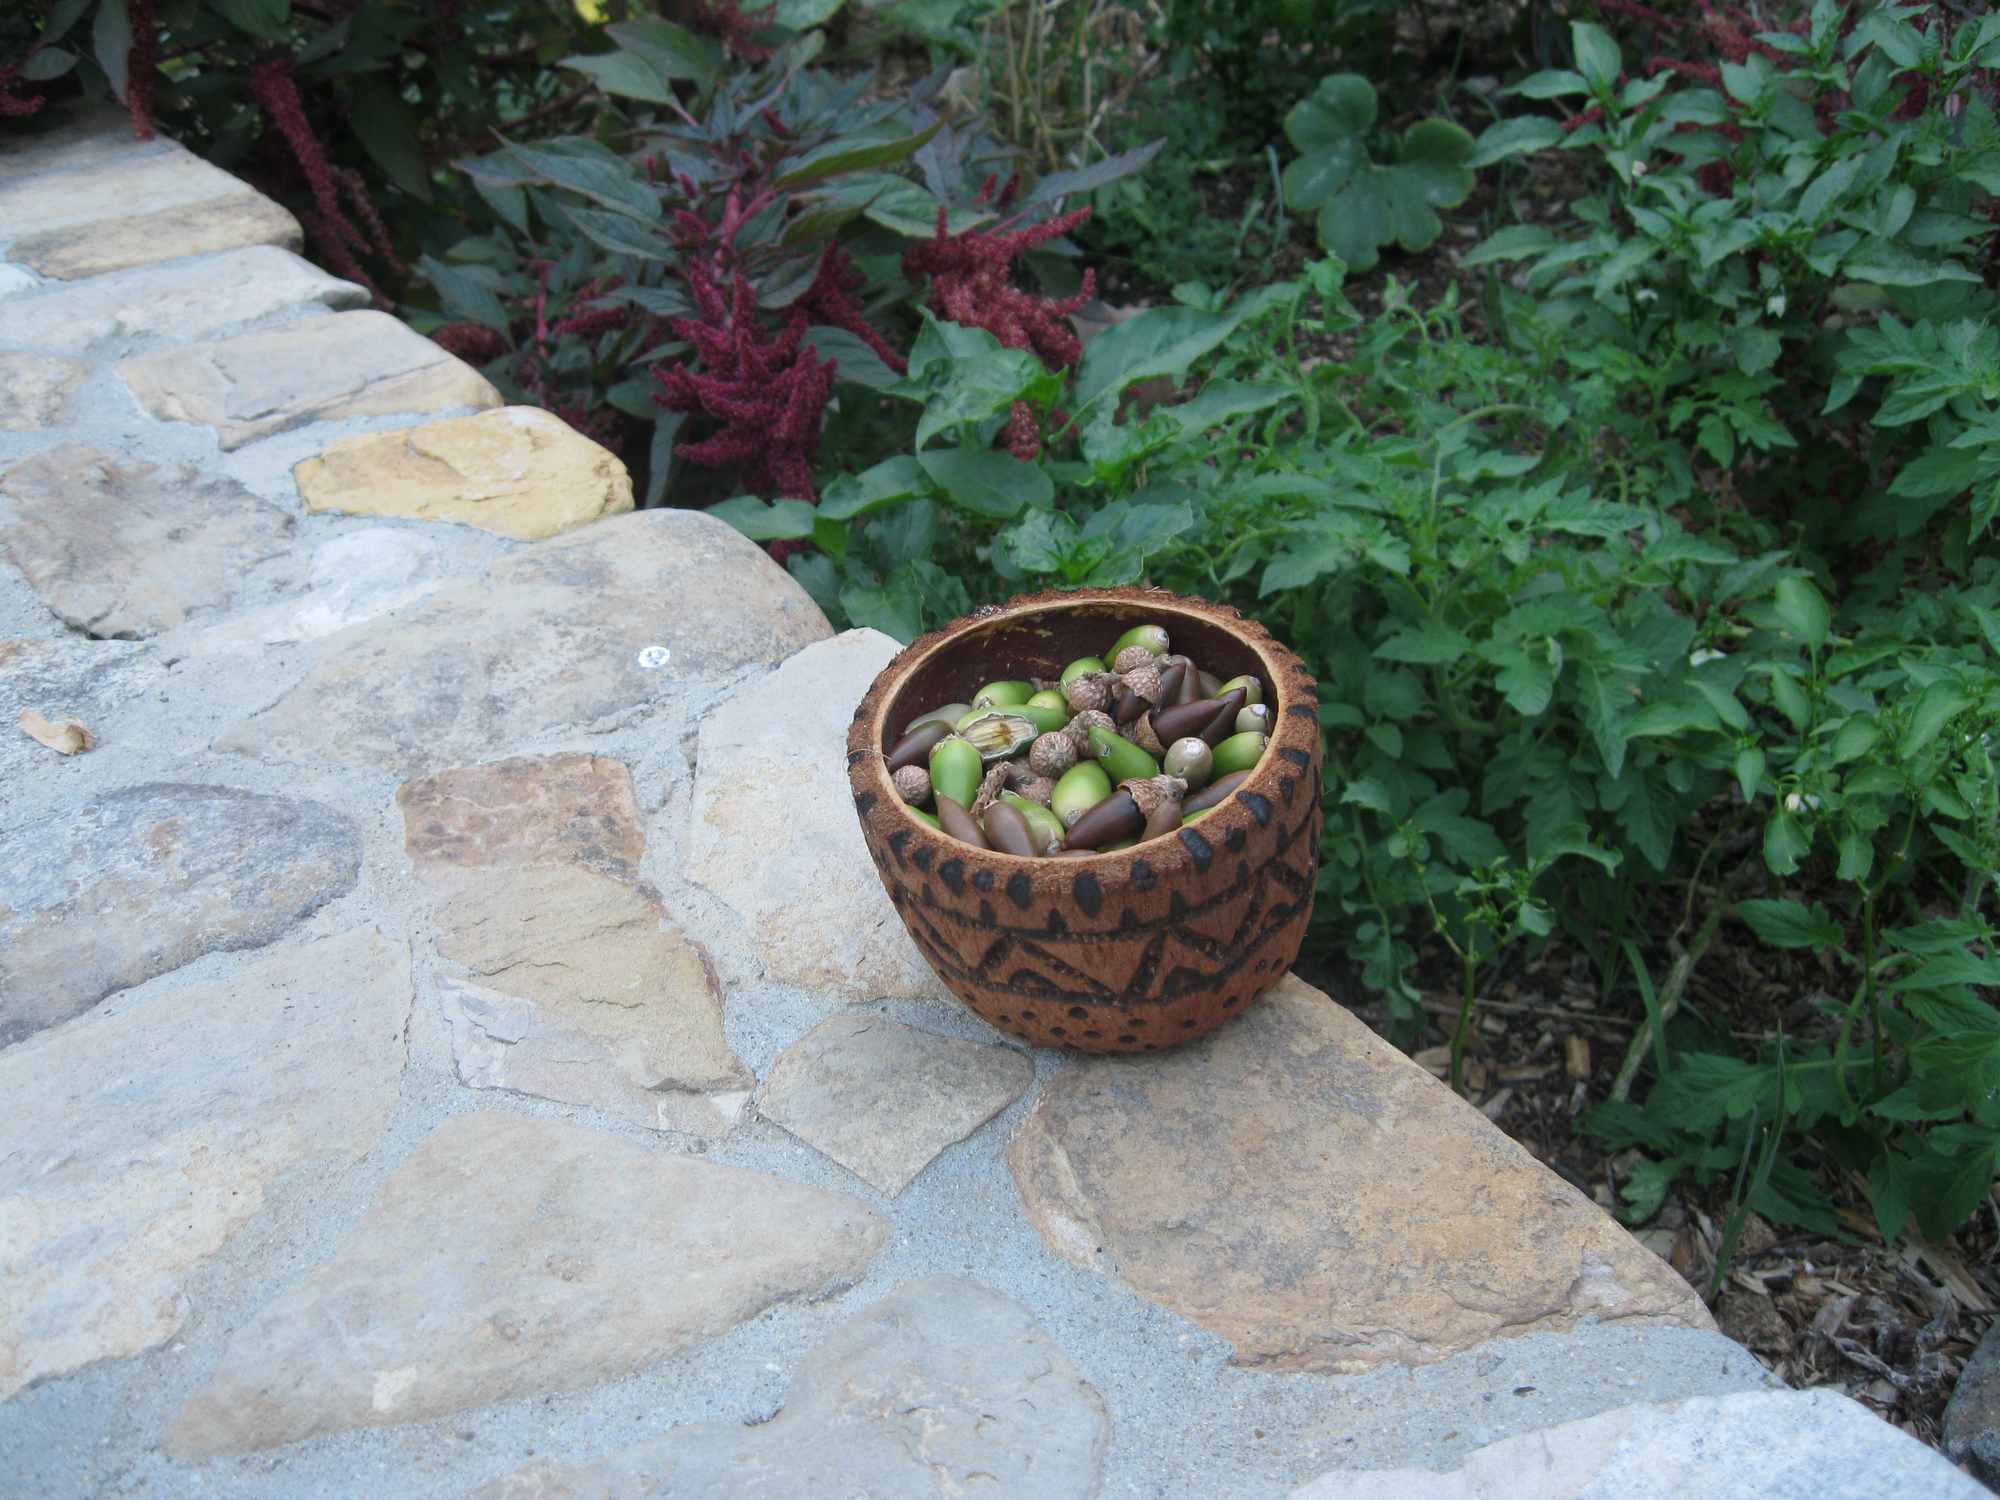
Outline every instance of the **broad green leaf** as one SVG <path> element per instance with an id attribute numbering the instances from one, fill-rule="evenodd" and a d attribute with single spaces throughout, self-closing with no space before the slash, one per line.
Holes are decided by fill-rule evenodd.
<path id="1" fill-rule="evenodd" d="M 1766 822 L 1763 850 L 1766 866 L 1774 873 L 1784 877 L 1794 874 L 1810 849 L 1811 839 L 1807 828 L 1797 816 L 1787 811 L 1780 811 Z"/>
<path id="2" fill-rule="evenodd" d="M 1746 804 L 1754 803 L 1764 775 L 1766 760 L 1764 752 L 1756 747 L 1739 748 L 1733 764 L 1733 769 L 1741 796 Z"/>
<path id="3" fill-rule="evenodd" d="M 76 66 L 77 55 L 58 47 L 46 46 L 30 54 L 20 66 L 18 77 L 25 82 L 48 82 L 64 76 Z"/>
<path id="4" fill-rule="evenodd" d="M 570 137 L 535 143 L 508 143 L 497 156 L 527 175 L 525 181 L 547 183 L 576 193 L 602 205 L 629 214 L 647 223 L 658 223 L 662 216 L 661 200 L 655 190 L 640 177 L 633 166 L 592 140 Z M 498 165 L 492 157 L 482 163 Z"/>
<path id="5" fill-rule="evenodd" d="M 1285 119 L 1285 134 L 1301 152 L 1321 151 L 1362 134 L 1374 126 L 1377 110 L 1376 91 L 1366 78 L 1358 74 L 1344 73 L 1323 77 L 1312 94 L 1293 107 Z"/>
<path id="6" fill-rule="evenodd" d="M 1979 987 L 2000 986 L 2000 958 L 1990 957 L 1983 958 L 1961 951 L 1928 958 L 1913 972 L 1895 982 L 1891 987 L 1898 990 L 1938 989 L 1964 985 Z M 2000 1031 L 2000 1009 L 1992 1012 L 1991 1028 Z"/>
<path id="7" fill-rule="evenodd" d="M 1773 605 L 1776 618 L 1790 636 L 1814 648 L 1824 644 L 1830 625 L 1830 612 L 1824 599 L 1810 581 L 1795 575 L 1779 580 L 1774 590 Z"/>
<path id="8" fill-rule="evenodd" d="M 1221 313 L 1180 306 L 1153 307 L 1100 333 L 1087 345 L 1076 377 L 1075 400 L 1079 408 L 1137 382 L 1162 376 L 1180 379 L 1196 361 L 1216 348 L 1247 320 L 1289 300 L 1298 288 L 1289 282 L 1270 285 L 1242 297 Z"/>
<path id="9" fill-rule="evenodd" d="M 1844 934 L 1822 903 L 1814 902 L 1811 907 L 1792 899 L 1738 901 L 1734 911 L 1764 943 L 1780 948 L 1837 949 Z"/>
<path id="10" fill-rule="evenodd" d="M 776 179 L 772 186 L 781 189 L 793 189 L 806 186 L 832 176 L 878 167 L 903 160 L 914 154 L 944 127 L 939 120 L 918 133 L 887 140 L 862 142 L 836 141 L 812 151 Z"/>
<path id="11" fill-rule="evenodd" d="M 1469 267 L 1540 254 L 1558 243 L 1553 231 L 1541 225 L 1515 225 L 1499 230 L 1461 257 L 1460 265 Z"/>
<path id="12" fill-rule="evenodd" d="M 970 450 L 953 448 L 920 452 L 916 459 L 938 488 L 938 498 L 957 508 L 988 518 L 1009 519 L 1026 506 L 1046 507 L 1053 502 L 1054 485 L 1044 470 L 998 450 Z"/>
<path id="13" fill-rule="evenodd" d="M 1929 745 L 1952 719 L 1972 705 L 1973 698 L 1951 681 L 1933 682 L 1922 692 L 1898 746 L 1898 754 L 1905 759 L 1913 758 Z"/>
<path id="14" fill-rule="evenodd" d="M 1393 802 L 1389 794 L 1378 780 L 1364 778 L 1349 783 L 1341 794 L 1340 801 L 1344 804 L 1358 805 L 1387 816 L 1393 816 Z"/>
<path id="15" fill-rule="evenodd" d="M 723 55 L 717 42 L 662 19 L 649 17 L 611 24 L 606 32 L 616 44 L 638 55 L 662 77 L 692 82 L 705 92 L 719 74 Z"/>
<path id="16" fill-rule="evenodd" d="M 1929 1151 L 1912 1161 L 1908 1173 L 1910 1184 L 1910 1206 L 1925 1237 L 1940 1243 L 1959 1228 L 1985 1202 L 1992 1189 L 1999 1150 L 1991 1143 L 1952 1157 Z"/>
<path id="17" fill-rule="evenodd" d="M 816 349 L 821 357 L 837 361 L 837 379 L 877 390 L 882 389 L 902 378 L 886 364 L 874 349 L 846 329 L 815 325 L 808 329 L 804 344 Z"/>
<path id="18" fill-rule="evenodd" d="M 1456 662 L 1469 650 L 1471 643 L 1463 634 L 1436 621 L 1426 621 L 1417 626 L 1399 631 L 1377 644 L 1372 653 L 1377 659 L 1415 664 L 1443 664 Z"/>
<path id="19" fill-rule="evenodd" d="M 578 55 L 562 59 L 560 66 L 585 74 L 604 92 L 619 97 L 636 99 L 646 103 L 669 105 L 676 101 L 671 82 L 646 57 L 631 51 L 616 51 L 598 55 Z"/>
<path id="20" fill-rule="evenodd" d="M 1565 137 L 1561 124 L 1549 116 L 1525 115 L 1502 120 L 1487 129 L 1476 139 L 1474 152 L 1465 164 L 1475 170 L 1515 156 L 1543 150 L 1560 143 Z"/>
<path id="21" fill-rule="evenodd" d="M 1614 677 L 1594 666 L 1586 665 L 1580 669 L 1578 680 L 1585 725 L 1593 740 L 1608 773 L 1613 777 L 1619 776 L 1623 769 L 1626 751 L 1625 717 L 1629 700 Z"/>
<path id="22" fill-rule="evenodd" d="M 417 122 L 408 107 L 385 76 L 368 73 L 355 81 L 355 108 L 349 122 L 365 150 L 397 187 L 424 202 L 431 201 L 432 189 L 429 170 L 417 138 Z"/>
<path id="23" fill-rule="evenodd" d="M 1876 285 L 1904 287 L 1924 286 L 1943 281 L 1977 283 L 1980 277 L 1954 261 L 1923 257 L 1895 242 L 1875 239 L 1864 244 L 1847 258 L 1841 270 L 1851 279 Z"/>
<path id="24" fill-rule="evenodd" d="M 1622 68 L 1622 60 L 1618 46 L 1603 28 L 1590 22 L 1572 21 L 1571 26 L 1572 46 L 1578 71 L 1595 93 L 1608 93 L 1615 85 Z"/>
<path id="25" fill-rule="evenodd" d="M 1009 409 L 1015 401 L 1026 399 L 1045 405 L 1060 392 L 1060 377 L 1048 370 L 1034 354 L 1024 350 L 1000 348 L 956 361 L 941 391 L 932 397 L 918 423 L 914 443 L 921 449 L 933 436 L 969 423 L 977 423 Z"/>
<path id="26" fill-rule="evenodd" d="M 741 495 L 708 506 L 707 513 L 726 522 L 753 541 L 791 540 L 809 538 L 813 533 L 816 513 L 813 507 L 802 501 L 787 499 L 769 502 L 755 496 Z"/>
<path id="27" fill-rule="evenodd" d="M 841 10 L 845 0 L 775 0 L 774 23 L 789 30 L 800 31 L 823 25 Z"/>
<path id="28" fill-rule="evenodd" d="M 286 39 L 291 17 L 290 0 L 209 0 L 210 6 L 238 29 L 263 41 L 282 41 Z M 358 127 L 358 115 L 353 122 Z"/>
<path id="29" fill-rule="evenodd" d="M 511 320 L 494 287 L 494 273 L 488 268 L 454 266 L 426 255 L 419 260 L 417 269 L 437 293 L 442 309 L 453 319 L 475 322 L 511 338 Z"/>
<path id="30" fill-rule="evenodd" d="M 881 508 L 931 493 L 932 484 L 925 468 L 911 455 L 897 455 L 857 474 L 839 476 L 826 485 L 818 510 L 823 518 L 836 521 L 846 520 Z"/>
<path id="31" fill-rule="evenodd" d="M 661 230 L 640 224 L 628 215 L 578 207 L 568 207 L 564 211 L 574 226 L 596 245 L 614 253 L 652 261 L 666 262 L 680 259 L 672 241 Z"/>
<path id="32" fill-rule="evenodd" d="M 1038 179 L 1020 200 L 1023 206 L 1055 201 L 1070 194 L 1088 192 L 1145 169 L 1166 145 L 1163 137 L 1145 145 L 1103 158 L 1087 167 L 1050 173 Z"/>
<path id="33" fill-rule="evenodd" d="M 1500 669 L 1494 683 L 1514 710 L 1528 717 L 1538 716 L 1547 709 L 1552 699 L 1555 677 L 1544 653 L 1513 646 L 1500 652 L 1493 658 Z"/>
<path id="34" fill-rule="evenodd" d="M 129 56 L 132 45 L 132 33 L 125 0 L 101 0 L 93 25 L 93 54 L 117 97 L 123 102 L 128 96 Z"/>

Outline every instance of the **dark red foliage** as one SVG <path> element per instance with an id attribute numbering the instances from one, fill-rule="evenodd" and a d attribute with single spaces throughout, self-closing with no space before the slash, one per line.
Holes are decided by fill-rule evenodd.
<path id="1" fill-rule="evenodd" d="M 1073 368 L 1081 357 L 1083 344 L 1067 318 L 1094 295 L 1094 271 L 1086 270 L 1079 293 L 1061 301 L 1022 290 L 1011 282 L 1012 263 L 1025 251 L 1076 228 L 1090 216 L 1086 207 L 1023 230 L 1004 233 L 1005 227 L 950 235 L 945 208 L 939 208 L 935 239 L 913 245 L 905 253 L 902 266 L 908 278 L 930 277 L 929 305 L 939 315 L 960 325 L 984 328 L 1006 347 L 1031 352 L 1055 369 Z M 1040 452 L 1040 434 L 1032 409 L 1024 402 L 1016 402 L 1001 440 L 1011 453 L 1028 460 Z M 1003 202 L 1012 195 L 1012 182 L 1002 192 Z"/>
<path id="2" fill-rule="evenodd" d="M 934 240 L 914 244 L 904 253 L 903 270 L 913 282 L 920 276 L 930 277 L 930 306 L 937 314 L 962 325 L 987 329 L 1006 347 L 1030 351 L 1057 369 L 1073 367 L 1081 356 L 1081 342 L 1067 318 L 1094 295 L 1094 272 L 1086 271 L 1077 295 L 1061 301 L 1027 292 L 1011 283 L 1012 264 L 1023 252 L 1073 229 L 1090 217 L 1086 207 L 1018 232 L 975 230 L 954 236 L 948 232 L 946 210 L 940 206 Z"/>
<path id="3" fill-rule="evenodd" d="M 395 266 L 395 257 L 357 171 L 334 169 L 309 123 L 287 58 L 274 55 L 253 67 L 248 84 L 252 95 L 285 140 L 309 188 L 315 207 L 298 215 L 331 266 L 342 275 L 370 289 L 380 305 L 388 306 L 375 282 L 361 266 L 354 252 L 371 248 L 368 241 L 349 219 L 340 202 L 343 191 L 377 237 L 375 247 Z"/>
<path id="4" fill-rule="evenodd" d="M 127 0 L 127 12 L 132 40 L 128 58 L 128 77 L 125 102 L 137 137 L 142 140 L 153 138 L 155 132 L 152 114 L 152 92 L 155 72 L 158 64 L 158 31 L 155 23 L 153 0 Z"/>
<path id="5" fill-rule="evenodd" d="M 816 503 L 811 464 L 819 449 L 824 408 L 831 394 L 835 367 L 804 343 L 810 314 L 796 303 L 775 335 L 759 326 L 755 291 L 743 276 L 735 273 L 726 293 L 706 257 L 689 262 L 686 275 L 699 317 L 670 319 L 674 334 L 693 345 L 701 368 L 680 361 L 654 367 L 653 375 L 662 388 L 654 399 L 667 409 L 704 414 L 722 421 L 722 428 L 707 438 L 676 448 L 677 456 L 705 467 L 732 467 L 775 494 Z"/>
<path id="6" fill-rule="evenodd" d="M 717 38 L 728 53 L 742 60 L 755 63 L 768 60 L 772 54 L 770 50 L 755 43 L 751 37 L 775 24 L 776 3 L 747 11 L 743 10 L 739 0 L 693 0 L 686 23 L 694 30 Z"/>
<path id="7" fill-rule="evenodd" d="M 907 370 L 907 361 L 866 320 L 860 305 L 853 294 L 863 279 L 839 244 L 833 244 L 826 250 L 813 283 L 800 302 L 817 323 L 845 330 L 860 339 L 892 370 L 900 375 Z"/>
<path id="8" fill-rule="evenodd" d="M 38 93 L 18 91 L 25 89 L 31 90 L 36 86 L 19 80 L 20 63 L 0 65 L 0 117 L 26 117 L 38 112 L 45 101 Z"/>
<path id="9" fill-rule="evenodd" d="M 470 363 L 483 364 L 498 357 L 512 347 L 511 343 L 498 332 L 481 324 L 470 322 L 458 322 L 443 326 L 432 333 L 432 340 L 449 353 Z"/>

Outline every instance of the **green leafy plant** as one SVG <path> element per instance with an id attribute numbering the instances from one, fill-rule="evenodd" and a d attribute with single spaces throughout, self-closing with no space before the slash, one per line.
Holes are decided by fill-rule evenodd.
<path id="1" fill-rule="evenodd" d="M 1392 162 L 1371 160 L 1370 147 L 1377 114 L 1376 90 L 1363 76 L 1345 73 L 1328 76 L 1285 117 L 1285 133 L 1300 154 L 1285 170 L 1283 184 L 1287 206 L 1302 213 L 1316 213 L 1321 244 L 1353 269 L 1366 270 L 1375 265 L 1380 247 L 1391 242 L 1410 252 L 1428 248 L 1443 230 L 1437 209 L 1456 207 L 1470 194 L 1475 178 L 1468 164 L 1474 153 L 1474 139 L 1458 125 L 1435 117 L 1412 124 L 1395 143 Z"/>

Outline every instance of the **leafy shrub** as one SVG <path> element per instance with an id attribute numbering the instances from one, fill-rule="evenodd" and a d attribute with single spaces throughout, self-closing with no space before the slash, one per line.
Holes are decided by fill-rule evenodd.
<path id="1" fill-rule="evenodd" d="M 818 513 L 732 503 L 738 524 L 815 542 L 792 566 L 833 613 L 908 637 L 965 605 L 1027 586 L 1147 581 L 1239 604 L 1304 652 L 1321 678 L 1329 805 L 1317 916 L 1319 940 L 1353 957 L 1407 1032 L 1423 1023 L 1411 977 L 1426 938 L 1454 957 L 1461 984 L 1458 1052 L 1492 962 L 1562 931 L 1651 1007 L 1643 1052 L 1589 1128 L 1650 1158 L 1624 1185 L 1629 1212 L 1644 1217 L 1677 1176 L 1714 1182 L 1777 1222 L 1836 1229 L 1826 1182 L 1863 1181 L 1882 1232 L 1948 1233 L 1982 1202 L 2000 1159 L 2000 1022 L 1993 877 L 2000 864 L 2000 554 L 1993 543 L 1994 295 L 1979 274 L 1991 236 L 1993 116 L 1985 91 L 2000 25 L 1922 29 L 1881 10 L 1856 25 L 1823 3 L 1801 29 L 1764 42 L 1791 60 L 1718 64 L 1724 93 L 1673 69 L 1634 83 L 1605 32 L 1576 28 L 1577 67 L 1526 82 L 1522 93 L 1574 101 L 1566 118 L 1501 122 L 1480 141 L 1480 160 L 1561 148 L 1602 163 L 1603 196 L 1576 202 L 1574 225 L 1503 228 L 1472 259 L 1525 268 L 1484 288 L 1477 342 L 1454 295 L 1422 309 L 1392 280 L 1372 320 L 1346 303 L 1338 261 L 1231 302 L 1193 286 L 1094 339 L 1069 381 L 973 331 L 931 324 L 890 396 L 923 405 L 912 450 L 828 484 Z M 1748 1054 L 1679 987 L 1724 923 L 1772 966 L 1800 965 L 1802 1009 Z M 1678 979 L 1654 989 L 1645 928 L 1665 901 L 1710 908 Z M 993 447 L 1017 401 L 1035 408 L 1054 440 L 1030 463 Z"/>

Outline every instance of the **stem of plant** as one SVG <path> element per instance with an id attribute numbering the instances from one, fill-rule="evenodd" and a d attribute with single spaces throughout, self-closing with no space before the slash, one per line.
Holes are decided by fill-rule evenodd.
<path id="1" fill-rule="evenodd" d="M 1464 1053 L 1476 1000 L 1477 959 L 1473 948 L 1460 952 L 1462 975 L 1462 998 L 1451 1044 L 1450 1065 L 1450 1085 L 1454 1093 L 1462 1093 L 1462 1074 Z"/>

